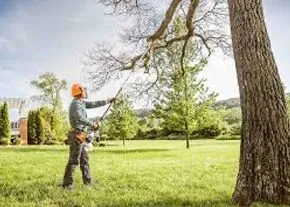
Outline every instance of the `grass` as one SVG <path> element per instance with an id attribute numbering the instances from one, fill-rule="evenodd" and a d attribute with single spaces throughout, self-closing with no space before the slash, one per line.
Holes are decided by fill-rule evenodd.
<path id="1" fill-rule="evenodd" d="M 186 150 L 184 141 L 128 141 L 127 146 L 123 147 L 120 142 L 114 142 L 115 146 L 94 148 L 90 155 L 91 170 L 94 181 L 98 181 L 99 185 L 93 188 L 83 188 L 79 167 L 76 171 L 75 176 L 74 191 L 68 192 L 56 186 L 61 182 L 68 155 L 68 146 L 32 146 L 4 147 L 0 148 L 0 206 L 25 206 L 29 207 L 40 206 L 70 206 L 74 207 L 83 206 L 93 207 L 98 206 L 142 206 L 146 207 L 153 206 L 159 207 L 180 206 L 234 206 L 231 201 L 231 197 L 235 184 L 238 166 L 239 146 L 239 141 L 196 140 L 191 142 L 191 148 Z M 255 204 L 254 206 L 271 206 L 269 205 Z"/>

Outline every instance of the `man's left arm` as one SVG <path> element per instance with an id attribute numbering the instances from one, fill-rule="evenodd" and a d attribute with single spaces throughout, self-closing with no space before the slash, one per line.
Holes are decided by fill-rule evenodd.
<path id="1" fill-rule="evenodd" d="M 101 101 L 85 101 L 85 104 L 86 108 L 90 109 L 93 108 L 101 107 L 109 103 L 107 102 L 109 101 L 103 100 L 99 100 Z"/>
<path id="2" fill-rule="evenodd" d="M 101 107 L 110 103 L 116 99 L 112 98 L 111 99 L 98 101 L 85 101 L 85 105 L 87 109 L 95 108 L 100 107 Z"/>

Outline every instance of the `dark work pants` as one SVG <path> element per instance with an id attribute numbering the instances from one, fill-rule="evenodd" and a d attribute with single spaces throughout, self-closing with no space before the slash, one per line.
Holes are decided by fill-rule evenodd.
<path id="1" fill-rule="evenodd" d="M 76 137 L 76 133 L 74 131 L 70 131 L 68 137 L 69 142 L 70 146 L 69 158 L 65 169 L 65 173 L 63 179 L 63 185 L 67 186 L 68 185 L 72 185 L 73 183 L 73 175 L 76 167 L 80 164 L 80 168 L 82 173 L 83 184 L 89 184 L 91 183 L 91 179 L 89 165 L 89 161 L 88 152 L 84 151 L 84 147 Z"/>

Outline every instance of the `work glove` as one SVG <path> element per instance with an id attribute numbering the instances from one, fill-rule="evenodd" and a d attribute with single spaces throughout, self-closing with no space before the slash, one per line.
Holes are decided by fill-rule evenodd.
<path id="1" fill-rule="evenodd" d="M 95 131 L 98 130 L 100 125 L 99 122 L 94 122 L 92 127 Z"/>

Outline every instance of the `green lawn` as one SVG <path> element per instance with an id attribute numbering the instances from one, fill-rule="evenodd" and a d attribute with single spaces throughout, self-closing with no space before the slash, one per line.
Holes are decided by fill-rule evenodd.
<path id="1" fill-rule="evenodd" d="M 68 155 L 68 146 L 12 147 L 6 147 L 0 148 L 0 206 L 42 206 L 103 206 L 157 206 L 215 206 L 233 206 L 231 202 L 231 196 L 234 188 L 238 166 L 239 141 L 198 140 L 191 142 L 191 149 L 186 150 L 184 141 L 128 141 L 126 147 L 121 146 L 121 142 L 109 142 L 115 145 L 110 147 L 95 147 L 90 154 L 90 162 L 93 179 L 99 183 L 98 187 L 90 188 L 84 188 L 81 181 L 81 175 L 78 167 L 75 176 L 75 187 L 73 192 L 68 192 L 56 186 L 61 182 Z"/>

